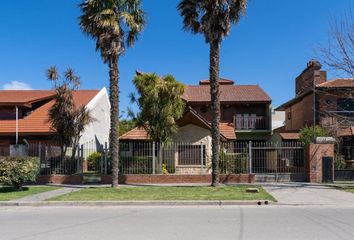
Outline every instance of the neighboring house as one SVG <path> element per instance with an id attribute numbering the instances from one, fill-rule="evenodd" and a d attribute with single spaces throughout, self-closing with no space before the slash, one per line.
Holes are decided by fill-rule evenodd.
<path id="1" fill-rule="evenodd" d="M 344 79 L 339 78 L 328 80 L 326 71 L 321 70 L 321 64 L 316 61 L 311 61 L 307 64 L 307 68 L 296 78 L 296 84 L 295 97 L 277 108 L 275 110 L 284 111 L 286 115 L 285 126 L 275 131 L 282 141 L 295 141 L 299 139 L 299 130 L 306 126 L 320 125 L 338 137 L 344 145 L 352 146 L 352 148 L 348 148 L 344 154 L 348 160 L 354 158 L 354 79 Z"/>
<path id="2" fill-rule="evenodd" d="M 18 135 L 18 143 L 21 144 L 25 142 L 32 143 L 43 142 L 41 143 L 55 144 L 54 136 L 55 132 L 52 128 L 48 116 L 48 112 L 54 101 L 55 92 L 51 90 L 4 90 L 0 92 L 0 149 L 7 149 L 11 145 L 16 144 L 16 135 Z M 93 141 L 95 145 L 103 144 L 108 141 L 110 121 L 110 106 L 106 89 L 104 88 L 101 90 L 79 90 L 74 92 L 74 101 L 77 106 L 86 105 L 95 121 L 86 127 L 80 140 L 80 145 L 89 141 Z M 18 118 L 15 117 L 17 112 Z"/>
<path id="3" fill-rule="evenodd" d="M 225 79 L 220 79 L 220 107 L 221 111 L 220 126 L 220 136 L 222 142 L 243 142 L 252 140 L 255 141 L 267 141 L 271 136 L 271 98 L 257 85 L 235 85 L 233 81 Z M 173 142 L 189 143 L 200 147 L 196 150 L 197 147 L 188 149 L 178 150 L 176 156 L 190 156 L 196 153 L 200 153 L 204 151 L 205 158 L 204 162 L 209 162 L 211 155 L 211 121 L 210 96 L 210 84 L 209 80 L 201 80 L 198 85 L 190 85 L 186 86 L 185 91 L 182 97 L 186 104 L 185 110 L 183 116 L 177 121 L 178 129 L 177 133 L 172 138 Z M 144 129 L 136 128 L 121 136 L 120 140 L 124 142 L 139 142 L 150 141 L 148 134 Z M 183 162 L 184 160 L 180 158 L 175 160 L 175 165 L 178 169 L 178 162 Z M 190 167 L 187 171 L 185 167 L 183 172 L 194 172 Z M 133 155 L 134 149 L 128 149 Z M 200 164 L 199 157 L 195 157 L 199 162 L 195 165 Z M 200 169 L 200 166 L 195 168 Z"/>

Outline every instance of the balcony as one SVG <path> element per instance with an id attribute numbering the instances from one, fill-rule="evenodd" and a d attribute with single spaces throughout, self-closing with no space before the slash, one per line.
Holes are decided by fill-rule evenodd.
<path id="1" fill-rule="evenodd" d="M 261 116 L 253 116 L 253 113 L 252 115 L 244 114 L 245 115 L 240 115 L 234 116 L 234 121 L 235 131 L 242 130 L 269 130 L 269 122 L 267 117 Z"/>

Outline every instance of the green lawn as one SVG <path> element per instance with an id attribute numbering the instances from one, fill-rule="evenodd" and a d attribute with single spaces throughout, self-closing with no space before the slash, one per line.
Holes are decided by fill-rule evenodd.
<path id="1" fill-rule="evenodd" d="M 343 190 L 349 192 L 354 193 L 354 187 L 346 187 L 348 188 L 343 188 Z"/>
<path id="2" fill-rule="evenodd" d="M 277 201 L 261 187 L 255 187 L 259 189 L 259 193 L 246 193 L 246 189 L 254 186 L 224 186 L 215 188 L 213 187 L 179 187 L 157 186 L 146 186 L 136 187 L 124 186 L 117 189 L 109 188 L 90 188 L 67 194 L 51 199 L 49 200 L 62 201 L 118 201 L 141 200 L 264 200 Z"/>
<path id="3" fill-rule="evenodd" d="M 23 191 L 17 191 L 12 188 L 13 187 L 0 186 L 0 201 L 6 201 L 18 199 L 24 197 L 35 194 L 58 189 L 61 187 L 47 186 L 33 186 L 25 187 L 24 186 Z"/>

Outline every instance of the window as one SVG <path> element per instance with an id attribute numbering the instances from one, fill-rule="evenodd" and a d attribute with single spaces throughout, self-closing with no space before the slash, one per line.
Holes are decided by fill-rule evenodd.
<path id="1" fill-rule="evenodd" d="M 292 116 L 291 112 L 288 112 L 288 120 L 291 120 Z"/>
<path id="2" fill-rule="evenodd" d="M 202 156 L 203 158 L 203 165 L 205 165 L 205 159 L 206 155 L 205 150 L 205 145 L 190 145 L 184 146 L 182 145 L 178 147 L 178 165 L 199 165 L 201 164 Z"/>
<path id="3" fill-rule="evenodd" d="M 345 98 L 341 99 L 338 99 L 337 102 L 337 108 L 338 114 L 343 115 L 350 117 L 354 117 L 354 99 L 350 99 Z"/>

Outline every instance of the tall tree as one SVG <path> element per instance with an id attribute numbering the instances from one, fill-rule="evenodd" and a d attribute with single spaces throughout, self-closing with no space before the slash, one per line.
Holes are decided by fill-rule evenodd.
<path id="1" fill-rule="evenodd" d="M 74 159 L 76 154 L 78 144 L 82 133 L 87 125 L 94 120 L 86 106 L 75 106 L 73 95 L 80 85 L 80 78 L 75 74 L 73 69 L 70 68 L 65 71 L 63 78 L 59 77 L 58 71 L 55 66 L 51 66 L 47 71 L 47 78 L 52 82 L 55 89 L 54 104 L 49 110 L 49 120 L 51 123 L 53 129 L 56 133 L 56 139 L 59 143 L 61 148 L 61 157 L 64 159 L 67 148 L 71 146 L 73 150 L 71 158 Z"/>
<path id="2" fill-rule="evenodd" d="M 80 25 L 83 31 L 96 41 L 96 50 L 99 51 L 103 60 L 109 67 L 110 95 L 111 110 L 110 143 L 110 147 L 112 159 L 112 187 L 118 187 L 119 163 L 119 140 L 118 136 L 119 130 L 119 70 L 118 66 L 119 58 L 125 51 L 125 46 L 130 47 L 135 43 L 145 24 L 145 14 L 141 8 L 141 0 L 87 0 L 80 5 L 82 13 L 80 17 Z"/>
<path id="3" fill-rule="evenodd" d="M 135 118 L 138 126 L 144 128 L 148 133 L 151 140 L 159 143 L 159 157 L 157 158 L 156 167 L 158 172 L 162 173 L 162 168 L 163 150 L 166 142 L 170 140 L 172 135 L 177 132 L 177 127 L 176 120 L 182 116 L 185 104 L 181 96 L 184 92 L 184 84 L 177 82 L 173 76 L 169 75 L 161 77 L 154 73 L 145 73 L 143 74 L 138 72 L 133 81 L 138 93 L 138 98 L 131 94 L 131 101 L 137 103 L 140 111 Z"/>
<path id="4" fill-rule="evenodd" d="M 181 83 L 176 81 L 174 77 L 170 75 L 163 77 L 161 77 L 154 73 L 149 73 L 143 74 L 137 73 L 137 74 L 133 81 L 138 93 L 139 97 L 131 96 L 132 102 L 136 102 L 140 111 L 136 117 L 137 125 L 144 128 L 148 132 L 151 139 L 157 142 L 165 142 L 169 141 L 171 137 L 177 130 L 176 120 L 182 116 L 184 108 L 184 102 L 181 96 L 184 92 L 184 85 Z"/>
<path id="5" fill-rule="evenodd" d="M 183 18 L 184 29 L 190 31 L 194 34 L 201 34 L 204 36 L 205 40 L 210 46 L 210 66 L 209 70 L 210 88 L 211 99 L 212 121 L 212 127 L 211 131 L 212 137 L 212 186 L 216 186 L 219 185 L 219 160 L 220 138 L 219 124 L 220 120 L 219 81 L 219 73 L 220 51 L 222 40 L 229 35 L 232 25 L 237 23 L 245 12 L 246 8 L 247 0 L 183 0 L 178 4 L 178 9 Z"/>

